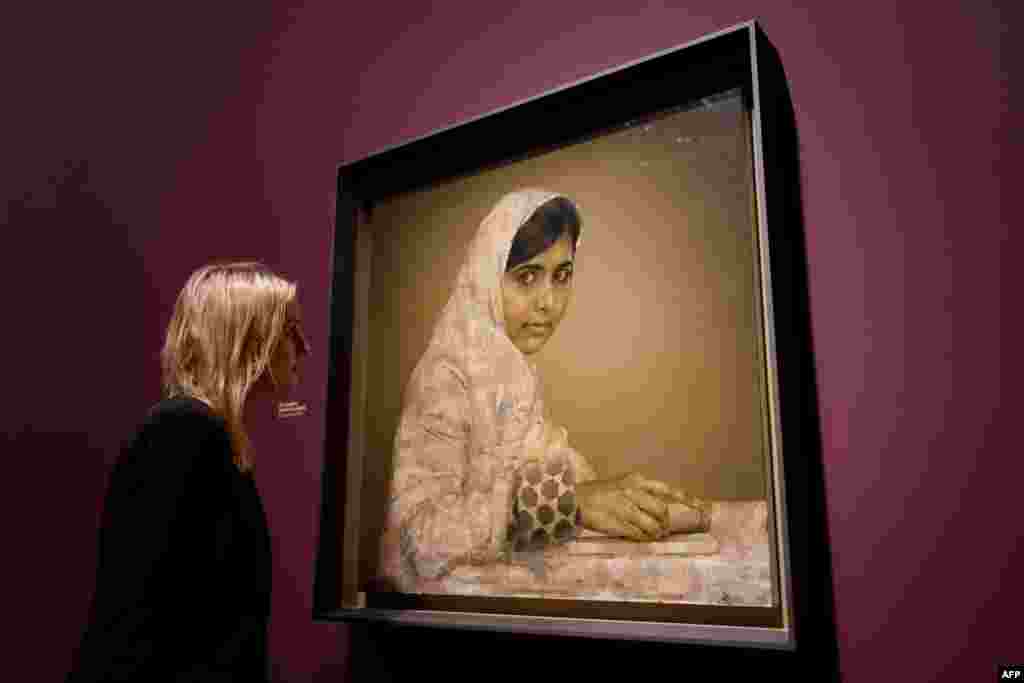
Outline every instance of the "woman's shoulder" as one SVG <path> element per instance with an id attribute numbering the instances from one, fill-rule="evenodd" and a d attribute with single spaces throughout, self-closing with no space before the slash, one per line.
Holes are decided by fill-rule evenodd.
<path id="1" fill-rule="evenodd" d="M 129 445 L 129 450 L 160 450 L 166 448 L 180 449 L 190 444 L 204 444 L 203 450 L 214 448 L 230 452 L 230 439 L 225 421 L 203 402 L 189 396 L 179 396 L 161 400 L 150 408 L 141 424 L 137 429 Z"/>
<path id="2" fill-rule="evenodd" d="M 186 397 L 164 399 L 152 406 L 127 440 L 123 444 L 109 476 L 105 515 L 135 514 L 116 511 L 136 510 L 139 497 L 150 499 L 150 506 L 170 506 L 186 487 L 190 498 L 201 501 L 228 490 L 231 475 L 238 471 L 233 466 L 231 439 L 222 420 L 202 402 Z"/>
<path id="3" fill-rule="evenodd" d="M 198 427 L 224 427 L 224 421 L 204 402 L 190 396 L 177 396 L 166 398 L 153 405 L 146 414 L 144 425 L 167 423 L 173 423 L 177 426 L 192 424 Z"/>

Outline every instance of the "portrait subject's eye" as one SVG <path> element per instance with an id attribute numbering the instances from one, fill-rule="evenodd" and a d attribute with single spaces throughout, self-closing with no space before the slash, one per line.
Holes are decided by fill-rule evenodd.
<path id="1" fill-rule="evenodd" d="M 533 284 L 536 279 L 536 272 L 533 270 L 525 270 L 518 273 L 517 280 L 521 286 L 527 287 Z"/>
<path id="2" fill-rule="evenodd" d="M 572 267 L 571 266 L 565 267 L 556 272 L 555 279 L 556 283 L 560 285 L 567 285 L 571 281 L 573 273 Z"/>

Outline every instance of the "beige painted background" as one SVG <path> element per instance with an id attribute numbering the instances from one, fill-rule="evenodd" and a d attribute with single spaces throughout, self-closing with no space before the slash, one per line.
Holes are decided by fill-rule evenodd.
<path id="1" fill-rule="evenodd" d="M 577 256 L 573 298 L 561 326 L 537 357 L 552 418 L 569 430 L 570 442 L 606 476 L 635 470 L 685 488 L 701 496 L 724 499 L 765 498 L 767 489 L 766 401 L 764 389 L 748 115 L 719 106 L 667 115 L 608 135 L 397 198 L 375 208 L 370 223 L 374 243 L 370 295 L 366 454 L 361 519 L 363 576 L 371 575 L 386 497 L 392 445 L 406 381 L 428 342 L 434 321 L 447 299 L 466 245 L 489 210 L 503 194 L 523 186 L 539 186 L 565 193 L 577 203 L 583 218 L 583 233 Z"/>

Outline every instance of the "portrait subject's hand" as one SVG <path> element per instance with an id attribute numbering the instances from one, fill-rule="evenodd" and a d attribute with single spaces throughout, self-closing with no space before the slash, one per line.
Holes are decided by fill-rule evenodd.
<path id="1" fill-rule="evenodd" d="M 639 541 L 657 540 L 672 532 L 669 510 L 669 503 L 684 503 L 691 499 L 686 494 L 660 481 L 649 479 L 634 472 L 621 477 L 577 483 L 577 495 L 583 526 L 595 531 Z"/>

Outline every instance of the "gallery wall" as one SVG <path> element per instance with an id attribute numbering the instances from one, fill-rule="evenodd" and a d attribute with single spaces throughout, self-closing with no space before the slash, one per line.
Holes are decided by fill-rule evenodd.
<path id="1" fill-rule="evenodd" d="M 252 3 L 227 9 L 201 2 L 120 7 L 41 2 L 19 9 L 3 22 L 4 123 L 0 136 L 5 256 L 5 503 L 10 604 L 4 618 L 21 643 L 2 665 L 20 680 L 59 680 L 69 664 L 84 622 L 94 573 L 96 524 L 107 471 L 118 446 L 158 394 L 156 351 L 177 289 L 192 268 L 215 258 L 258 257 L 298 279 L 313 351 L 298 395 L 311 409 L 302 419 L 254 424 L 263 494 L 274 536 L 275 561 L 271 656 L 278 681 L 342 680 L 351 666 L 381 670 L 418 664 L 429 649 L 474 649 L 501 658 L 563 652 L 580 667 L 613 675 L 646 666 L 684 671 L 692 649 L 574 641 L 564 643 L 440 631 L 420 636 L 310 621 L 325 388 L 331 194 L 335 165 L 753 17 L 760 20 L 787 70 L 799 135 L 813 327 L 840 665 L 845 680 L 988 680 L 997 661 L 1019 660 L 1024 534 L 1017 508 L 1023 474 L 1009 386 L 1020 371 L 1013 270 L 1022 249 L 1007 195 L 1019 134 L 1010 128 L 1010 65 L 1024 62 L 1010 43 L 1010 3 L 884 3 L 700 0 L 688 3 L 378 3 L 355 10 L 337 3 Z M 472 668 L 454 667 L 447 678 L 468 681 Z"/>

